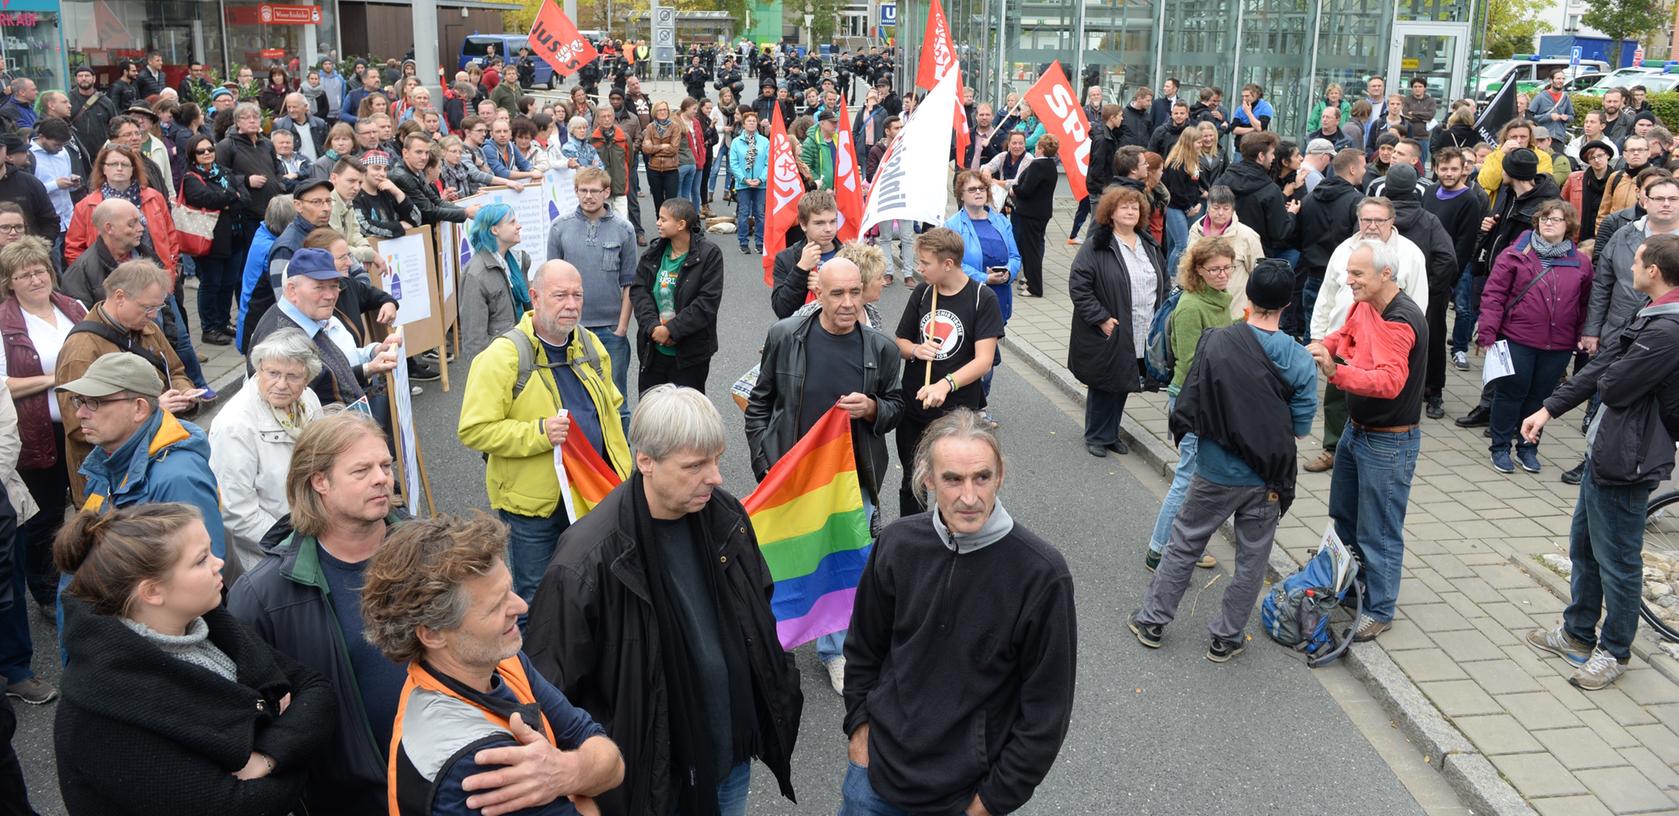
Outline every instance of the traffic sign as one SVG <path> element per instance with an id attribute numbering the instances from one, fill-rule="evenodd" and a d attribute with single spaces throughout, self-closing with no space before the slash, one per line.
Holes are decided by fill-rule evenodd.
<path id="1" fill-rule="evenodd" d="M 1571 66 L 1579 66 L 1583 52 L 1582 46 L 1578 45 L 1573 45 L 1571 51 L 1570 62 Z"/>
<path id="2" fill-rule="evenodd" d="M 897 26 L 897 3 L 882 3 L 880 6 L 880 26 Z"/>
<path id="3" fill-rule="evenodd" d="M 652 55 L 655 62 L 672 62 L 676 59 L 675 25 L 676 10 L 669 6 L 655 6 L 651 9 L 652 33 Z"/>

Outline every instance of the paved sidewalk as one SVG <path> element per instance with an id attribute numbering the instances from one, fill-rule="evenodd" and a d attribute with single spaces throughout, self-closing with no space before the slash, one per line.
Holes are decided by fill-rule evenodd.
<path id="1" fill-rule="evenodd" d="M 1540 451 L 1543 473 L 1502 475 L 1491 469 L 1481 429 L 1459 429 L 1449 421 L 1475 404 L 1480 388 L 1479 360 L 1470 372 L 1448 371 L 1445 421 L 1424 420 L 1424 436 L 1406 522 L 1406 557 L 1398 616 L 1379 647 L 1427 699 L 1541 815 L 1679 812 L 1679 662 L 1642 628 L 1632 668 L 1612 689 L 1587 694 L 1569 686 L 1563 660 L 1543 658 L 1521 640 L 1529 630 L 1558 624 L 1568 584 L 1539 559 L 1548 553 L 1566 554 L 1567 534 L 1578 488 L 1560 483 L 1559 474 L 1579 461 L 1584 445 L 1578 410 L 1551 423 Z M 1067 293 L 1067 271 L 1078 248 L 1065 245 L 1071 212 L 1060 213 L 1048 228 L 1044 298 L 1016 298 L 1003 356 L 1011 365 L 1031 364 L 1083 395 L 1065 370 L 1071 309 Z M 1298 564 L 1311 554 L 1328 522 L 1329 474 L 1300 471 L 1296 502 L 1278 530 L 1279 551 Z M 1132 395 L 1127 405 L 1126 431 L 1141 443 L 1132 448 L 1168 473 L 1176 457 L 1166 432 L 1165 393 Z M 1321 412 L 1311 438 L 1301 441 L 1302 464 L 1321 450 Z M 1148 580 L 1142 562 L 1147 542 L 1133 544 L 1137 581 Z M 1083 454 L 1077 440 L 1068 441 L 1069 456 Z"/>

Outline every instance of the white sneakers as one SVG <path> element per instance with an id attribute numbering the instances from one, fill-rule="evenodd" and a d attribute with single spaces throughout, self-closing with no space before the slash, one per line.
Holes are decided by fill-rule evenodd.
<path id="1" fill-rule="evenodd" d="M 831 686 L 836 694 L 843 694 L 845 668 L 846 662 L 844 657 L 839 657 L 824 664 L 828 673 Z"/>

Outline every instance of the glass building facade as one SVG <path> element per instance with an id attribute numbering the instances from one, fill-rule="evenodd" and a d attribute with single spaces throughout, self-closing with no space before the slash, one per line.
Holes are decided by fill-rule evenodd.
<path id="1" fill-rule="evenodd" d="M 975 87 L 980 99 L 999 100 L 1030 87 L 1049 63 L 1058 59 L 1080 93 L 1093 82 L 1102 85 L 1110 102 L 1127 99 L 1139 85 L 1157 89 L 1166 77 L 1176 78 L 1191 101 L 1204 85 L 1222 88 L 1227 110 L 1239 99 L 1238 89 L 1249 83 L 1259 84 L 1278 113 L 1272 128 L 1285 138 L 1297 138 L 1308 129 L 1307 114 L 1329 83 L 1341 83 L 1349 98 L 1362 90 L 1369 75 L 1385 77 L 1391 93 L 1420 75 L 1439 99 L 1465 96 L 1487 0 L 1075 0 L 1066 3 L 1037 0 L 943 0 L 961 60 L 965 84 Z M 899 72 L 912 77 L 929 6 L 924 0 L 900 2 L 898 36 L 909 64 Z"/>

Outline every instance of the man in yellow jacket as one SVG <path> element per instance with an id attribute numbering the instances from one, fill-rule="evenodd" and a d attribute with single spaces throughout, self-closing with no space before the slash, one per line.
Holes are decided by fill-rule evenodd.
<path id="1" fill-rule="evenodd" d="M 613 383 L 610 356 L 594 333 L 578 325 L 583 301 L 583 283 L 577 268 L 564 260 L 551 260 L 538 267 L 530 279 L 531 309 L 508 334 L 496 339 L 472 361 L 457 430 L 461 443 L 486 455 L 486 486 L 490 505 L 511 528 L 508 552 L 515 591 L 528 602 L 535 592 L 562 533 L 572 522 L 556 471 L 556 452 L 572 434 L 580 434 L 621 480 L 628 477 L 633 462 L 620 414 L 625 399 Z M 588 503 L 574 500 L 572 508 L 581 517 Z"/>
<path id="2" fill-rule="evenodd" d="M 1533 149 L 1532 141 L 1534 125 L 1531 120 L 1517 118 L 1507 122 L 1498 133 L 1499 142 L 1495 150 L 1486 157 L 1476 179 L 1487 193 L 1489 200 L 1495 200 L 1499 189 L 1504 180 L 1502 165 L 1505 154 L 1520 148 Z M 1534 150 L 1539 162 L 1538 173 L 1550 175 L 1553 171 L 1553 163 L 1548 150 Z"/>

